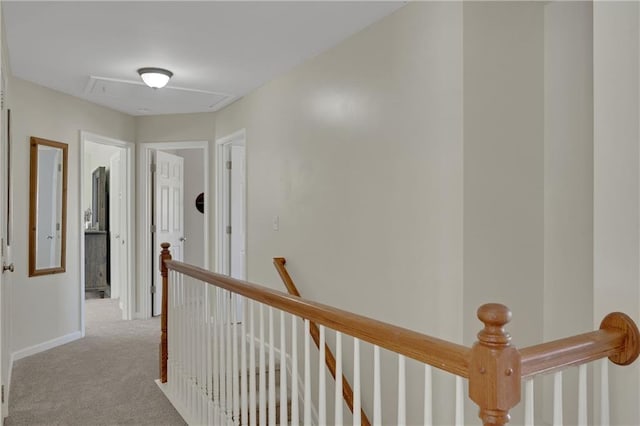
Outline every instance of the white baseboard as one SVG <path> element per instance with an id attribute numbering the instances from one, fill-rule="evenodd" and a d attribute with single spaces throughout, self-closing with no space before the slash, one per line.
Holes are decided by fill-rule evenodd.
<path id="1" fill-rule="evenodd" d="M 6 380 L 5 389 L 5 397 L 4 402 L 2 405 L 2 418 L 6 418 L 9 414 L 8 406 L 9 402 L 11 386 L 12 374 L 14 359 L 13 353 L 9 355 L 8 375 Z"/>
<path id="2" fill-rule="evenodd" d="M 12 362 L 56 347 L 82 338 L 82 333 L 79 331 L 71 333 L 33 346 L 32 346 L 16 351 L 11 354 L 11 358 Z"/>
<path id="3" fill-rule="evenodd" d="M 197 424 L 193 420 L 189 414 L 189 410 L 175 398 L 173 396 L 169 390 L 167 383 L 163 383 L 158 379 L 154 380 L 158 386 L 161 390 L 165 396 L 171 403 L 179 414 L 180 414 L 183 419 L 188 425 Z"/>

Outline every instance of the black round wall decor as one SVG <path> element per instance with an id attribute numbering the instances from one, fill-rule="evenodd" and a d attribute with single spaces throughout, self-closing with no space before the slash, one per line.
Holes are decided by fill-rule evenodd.
<path id="1" fill-rule="evenodd" d="M 199 212 L 204 213 L 204 193 L 200 193 L 196 198 L 195 203 L 196 208 Z"/>

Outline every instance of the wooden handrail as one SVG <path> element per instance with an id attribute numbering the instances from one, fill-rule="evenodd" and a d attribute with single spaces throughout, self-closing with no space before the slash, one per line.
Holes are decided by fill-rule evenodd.
<path id="1" fill-rule="evenodd" d="M 526 378 L 545 373 L 556 371 L 572 366 L 576 366 L 607 357 L 617 365 L 628 365 L 636 360 L 640 351 L 640 333 L 634 321 L 624 313 L 614 312 L 606 316 L 601 323 L 599 330 L 520 349 L 522 360 L 522 377 Z"/>
<path id="2" fill-rule="evenodd" d="M 308 320 L 459 376 L 469 379 L 469 396 L 480 408 L 479 414 L 485 426 L 504 425 L 509 421 L 509 410 L 520 401 L 521 379 L 607 357 L 616 364 L 627 365 L 635 361 L 640 353 L 640 334 L 634 321 L 623 313 L 613 313 L 606 316 L 597 331 L 529 347 L 519 350 L 510 344 L 511 338 L 504 328 L 511 318 L 511 312 L 506 306 L 498 304 L 487 304 L 480 307 L 477 313 L 478 317 L 484 324 L 484 329 L 478 333 L 478 341 L 470 348 L 342 310 L 247 282 L 238 280 L 171 259 L 168 243 L 163 243 L 160 259 L 163 289 L 162 334 L 160 348 L 161 381 L 166 383 L 167 373 L 168 270 L 173 270 Z"/>
<path id="3" fill-rule="evenodd" d="M 274 265 L 285 285 L 289 294 L 300 297 L 300 293 L 285 267 L 286 259 L 282 257 L 277 257 L 273 259 Z M 353 391 L 349 382 L 345 375 L 342 373 L 342 387 L 343 397 L 350 411 L 353 413 Z M 328 344 L 325 343 L 325 361 L 328 369 L 335 381 L 336 379 L 336 360 Z M 318 326 L 313 321 L 310 325 L 310 333 L 317 348 L 320 350 L 320 339 Z M 370 426 L 370 422 L 363 408 L 361 408 L 361 425 Z"/>
<path id="4" fill-rule="evenodd" d="M 464 346 L 449 342 L 420 333 L 326 305 L 306 300 L 296 296 L 218 274 L 198 267 L 174 260 L 169 260 L 164 262 L 168 269 L 177 271 L 196 279 L 236 293 L 262 303 L 290 313 L 381 347 L 462 377 L 468 377 L 468 364 L 470 349 Z"/>

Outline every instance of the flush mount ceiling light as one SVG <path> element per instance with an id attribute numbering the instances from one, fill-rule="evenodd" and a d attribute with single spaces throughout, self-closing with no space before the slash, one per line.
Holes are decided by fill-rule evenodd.
<path id="1" fill-rule="evenodd" d="M 173 75 L 171 71 L 164 69 L 160 68 L 148 67 L 144 67 L 146 68 L 141 68 L 137 71 L 144 83 L 148 86 L 155 89 L 161 88 L 165 86 Z"/>

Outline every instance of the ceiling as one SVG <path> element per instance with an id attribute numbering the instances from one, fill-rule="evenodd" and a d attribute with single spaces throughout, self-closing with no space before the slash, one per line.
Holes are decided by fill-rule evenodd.
<path id="1" fill-rule="evenodd" d="M 102 2 L 88 1 L 56 2 L 2 1 L 2 10 L 12 75 L 132 115 L 144 115 L 214 111 L 226 105 L 403 6 L 407 2 L 223 2 L 149 1 L 133 2 L 111 1 Z M 163 67 L 175 73 L 167 88 L 156 90 L 143 86 L 135 70 L 142 67 Z"/>

